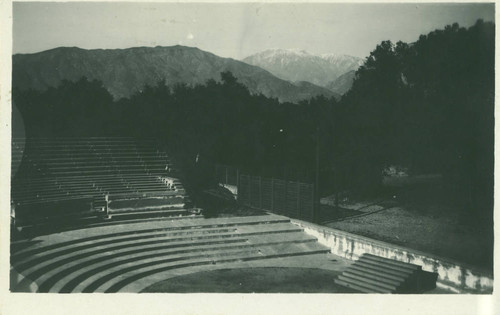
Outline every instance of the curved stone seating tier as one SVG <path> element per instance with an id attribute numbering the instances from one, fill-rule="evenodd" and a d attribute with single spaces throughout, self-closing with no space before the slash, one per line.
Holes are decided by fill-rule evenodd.
<path id="1" fill-rule="evenodd" d="M 116 211 L 118 204 L 128 211 L 144 210 L 148 207 L 155 211 L 162 208 L 183 207 L 183 203 L 179 199 L 185 192 L 165 183 L 160 177 L 167 175 L 167 169 L 171 163 L 166 153 L 159 150 L 154 140 L 148 139 L 110 138 L 61 138 L 53 139 L 43 138 L 23 139 L 15 138 L 12 142 L 12 202 L 16 210 L 16 224 L 23 226 L 23 221 L 32 222 L 42 218 L 50 220 L 50 202 L 54 205 L 53 217 L 63 217 L 64 211 L 59 208 L 72 202 L 76 211 L 68 209 L 66 213 L 78 213 L 83 208 L 85 213 L 95 211 L 96 217 L 104 210 L 100 202 L 87 202 L 88 197 L 101 201 L 107 195 L 115 201 L 119 198 L 125 201 L 113 203 Z M 86 199 L 84 204 L 76 205 L 79 199 Z M 37 204 L 39 204 L 41 210 L 37 210 Z M 113 209 L 110 202 L 109 209 Z M 96 209 L 91 208 L 97 204 Z"/>
<path id="2" fill-rule="evenodd" d="M 11 284 L 11 290 L 17 292 L 26 291 L 30 288 L 37 288 L 36 292 L 116 292 L 121 291 L 138 292 L 155 282 L 160 281 L 155 275 L 175 274 L 180 270 L 186 271 L 190 268 L 204 268 L 209 269 L 224 263 L 239 262 L 309 255 L 325 254 L 329 252 L 327 248 L 318 244 L 316 239 L 306 234 L 287 218 L 273 215 L 215 219 L 151 220 L 147 222 L 112 226 L 102 226 L 37 237 L 29 240 L 13 242 L 11 246 L 11 261 L 12 271 L 23 276 Z"/>

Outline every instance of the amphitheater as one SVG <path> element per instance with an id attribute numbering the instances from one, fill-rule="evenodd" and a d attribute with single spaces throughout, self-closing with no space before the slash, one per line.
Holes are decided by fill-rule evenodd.
<path id="1" fill-rule="evenodd" d="M 11 241 L 10 290 L 14 292 L 90 293 L 95 292 L 146 292 L 156 284 L 171 280 L 181 282 L 189 275 L 201 275 L 207 272 L 225 270 L 245 271 L 266 268 L 330 272 L 335 277 L 328 281 L 336 290 L 324 292 L 405 293 L 440 292 L 432 278 L 423 271 L 420 265 L 366 253 L 353 257 L 335 252 L 324 242 L 319 242 L 327 235 L 312 232 L 309 224 L 268 212 L 258 215 L 205 218 L 203 212 L 193 206 L 183 186 L 180 174 L 167 155 L 155 141 L 146 139 L 110 138 L 97 138 L 21 139 L 12 140 Z M 274 282 L 277 291 L 289 292 Z M 192 292 L 201 290 L 192 286 Z"/>

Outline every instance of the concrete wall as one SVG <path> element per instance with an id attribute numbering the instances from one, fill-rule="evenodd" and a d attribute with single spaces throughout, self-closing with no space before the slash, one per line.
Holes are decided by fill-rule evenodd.
<path id="1" fill-rule="evenodd" d="M 293 223 L 303 228 L 305 232 L 317 238 L 318 242 L 330 248 L 333 254 L 352 260 L 357 260 L 362 254 L 367 253 L 404 262 L 420 265 L 424 271 L 434 272 L 438 274 L 438 286 L 447 287 L 459 293 L 491 293 L 493 289 L 493 276 L 469 266 L 444 258 L 372 239 L 365 237 L 299 220 L 291 219 Z"/>

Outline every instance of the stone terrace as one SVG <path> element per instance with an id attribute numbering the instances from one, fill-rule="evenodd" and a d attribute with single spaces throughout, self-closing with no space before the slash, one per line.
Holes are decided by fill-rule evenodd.
<path id="1" fill-rule="evenodd" d="M 330 254 L 328 248 L 317 243 L 317 239 L 306 234 L 286 217 L 274 215 L 209 219 L 194 218 L 176 219 L 162 218 L 132 221 L 119 225 L 100 224 L 81 229 L 36 237 L 32 239 L 11 242 L 11 291 L 20 292 L 139 292 L 156 282 L 180 275 L 223 268 L 260 267 L 267 266 L 317 268 L 343 271 L 351 262 Z"/>

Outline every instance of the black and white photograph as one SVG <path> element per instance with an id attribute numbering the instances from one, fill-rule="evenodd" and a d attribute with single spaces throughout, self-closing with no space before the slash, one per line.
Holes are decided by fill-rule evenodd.
<path id="1" fill-rule="evenodd" d="M 8 265 L 8 294 L 16 297 L 97 298 L 165 296 L 198 296 L 192 302 L 219 296 L 305 297 L 385 299 L 388 295 L 419 299 L 421 306 L 435 297 L 491 299 L 494 289 L 495 43 L 495 2 L 368 2 L 362 3 L 308 2 L 13 2 L 8 15 L 12 34 L 2 32 L 2 44 L 8 42 L 8 60 L 2 57 L 2 73 L 10 87 L 7 95 L 2 87 L 2 135 L 4 139 L 3 169 L 6 218 L 2 253 Z M 491 305 L 474 302 L 463 309 L 472 314 L 496 314 Z M 313 306 L 302 314 L 320 314 Z M 271 314 L 283 314 L 277 304 Z"/>

